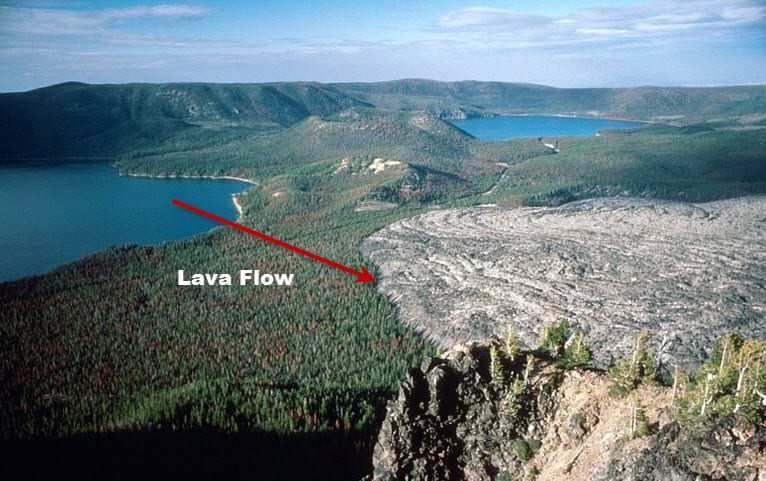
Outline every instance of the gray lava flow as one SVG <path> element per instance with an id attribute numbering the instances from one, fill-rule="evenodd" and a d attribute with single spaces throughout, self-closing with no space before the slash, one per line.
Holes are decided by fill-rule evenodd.
<path id="1" fill-rule="evenodd" d="M 542 327 L 565 318 L 585 330 L 598 366 L 605 366 L 629 350 L 630 339 L 643 329 L 650 330 L 663 356 L 670 362 L 697 364 L 720 335 L 736 328 L 744 335 L 766 339 L 766 197 L 759 196 L 696 204 L 644 199 L 610 198 L 581 201 L 554 208 L 513 208 L 483 207 L 434 211 L 390 225 L 364 241 L 361 252 L 379 266 L 378 288 L 398 306 L 401 319 L 446 348 L 470 340 L 503 335 L 513 325 L 525 345 L 535 347 Z"/>

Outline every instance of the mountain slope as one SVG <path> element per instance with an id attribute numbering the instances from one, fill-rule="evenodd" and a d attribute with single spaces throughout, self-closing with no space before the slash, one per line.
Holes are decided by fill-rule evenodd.
<path id="1" fill-rule="evenodd" d="M 766 110 L 766 86 L 742 86 L 707 88 L 661 87 L 613 88 L 559 88 L 530 84 L 470 81 L 448 82 L 414 79 L 387 82 L 332 84 L 341 92 L 380 107 L 409 110 L 413 109 L 426 110 L 444 117 L 454 117 L 528 113 L 547 114 L 573 114 L 648 120 L 674 120 L 681 123 L 691 123 L 713 118 L 744 123 L 764 122 L 762 113 Z"/>
<path id="2" fill-rule="evenodd" d="M 448 123 L 432 115 L 420 112 L 399 112 L 368 108 L 352 108 L 324 118 L 312 116 L 286 129 L 267 134 L 249 135 L 197 149 L 174 152 L 143 153 L 127 156 L 116 163 L 119 168 L 129 173 L 172 174 L 191 171 L 197 175 L 221 175 L 225 172 L 257 179 L 282 173 L 291 168 L 305 166 L 318 162 L 340 163 L 344 159 L 362 162 L 366 168 L 377 158 L 404 163 L 419 170 L 420 181 L 435 174 L 441 181 L 434 188 L 452 190 L 451 196 L 463 195 L 488 186 L 501 170 L 498 161 L 512 158 L 525 159 L 547 154 L 551 151 L 538 142 L 527 140 L 517 142 L 515 149 L 494 150 Z"/>
<path id="3" fill-rule="evenodd" d="M 256 132 L 269 132 L 290 127 L 311 116 L 330 117 L 348 108 L 375 107 L 393 110 L 423 110 L 444 118 L 521 113 L 582 115 L 663 121 L 684 124 L 707 122 L 714 126 L 765 125 L 766 86 L 747 86 L 708 88 L 661 88 L 657 87 L 564 89 L 528 84 L 471 81 L 445 82 L 426 80 L 400 80 L 391 82 L 328 84 L 298 82 L 259 84 L 216 84 L 200 83 L 93 85 L 71 82 L 22 93 L 0 94 L 0 160 L 51 159 L 66 157 L 114 157 L 140 149 L 192 150 Z"/>
<path id="4" fill-rule="evenodd" d="M 239 128 L 258 131 L 280 129 L 294 124 L 312 115 L 327 116 L 346 108 L 366 105 L 340 93 L 331 87 L 313 83 L 265 84 L 152 84 L 90 85 L 79 83 L 67 83 L 22 93 L 0 94 L 0 159 L 50 158 L 61 157 L 113 157 L 132 150 L 156 146 L 170 139 L 183 139 L 184 143 L 194 145 L 208 143 L 221 134 L 207 129 Z"/>

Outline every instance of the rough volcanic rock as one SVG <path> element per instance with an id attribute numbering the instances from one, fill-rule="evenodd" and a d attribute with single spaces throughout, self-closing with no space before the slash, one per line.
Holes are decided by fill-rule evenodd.
<path id="1" fill-rule="evenodd" d="M 453 350 L 441 358 L 434 358 L 419 369 L 411 369 L 400 391 L 398 399 L 389 403 L 386 416 L 374 453 L 374 479 L 380 481 L 405 480 L 493 480 L 500 471 L 523 471 L 522 459 L 528 452 L 529 447 L 520 447 L 520 443 L 526 443 L 524 436 L 543 420 L 551 406 L 548 401 L 558 379 L 555 375 L 543 378 L 544 382 L 531 382 L 520 398 L 522 416 L 509 416 L 504 396 L 506 390 L 490 380 L 490 357 L 488 344 L 469 343 Z"/>
<path id="2" fill-rule="evenodd" d="M 668 416 L 672 389 L 641 385 L 631 396 L 620 398 L 609 396 L 608 381 L 602 372 L 590 370 L 561 371 L 541 359 L 519 399 L 521 408 L 515 416 L 509 413 L 506 396 L 509 386 L 499 386 L 490 379 L 489 345 L 469 342 L 411 370 L 396 400 L 390 402 L 373 456 L 374 481 L 522 480 L 657 481 L 663 480 L 686 481 L 707 480 L 766 481 L 766 428 L 757 426 L 738 415 L 680 425 Z M 630 433 L 631 411 L 641 405 L 651 426 L 649 436 L 632 439 Z M 518 366 L 510 365 L 511 371 L 518 373 Z"/>
<path id="3" fill-rule="evenodd" d="M 572 203 L 556 208 L 508 208 L 488 207 L 435 211 L 390 225 L 364 241 L 361 251 L 379 266 L 378 288 L 397 304 L 403 321 L 423 332 L 445 348 L 473 339 L 502 337 L 512 325 L 525 345 L 535 346 L 541 328 L 565 318 L 585 329 L 597 365 L 605 367 L 628 351 L 630 339 L 643 329 L 651 330 L 665 356 L 674 357 L 674 363 L 695 363 L 704 358 L 716 338 L 737 327 L 744 336 L 766 339 L 766 197 L 757 196 L 700 204 L 641 199 L 595 199 Z"/>
<path id="4" fill-rule="evenodd" d="M 621 457 L 615 456 L 611 461 L 608 474 L 610 478 L 640 481 L 660 481 L 671 480 L 686 481 L 709 480 L 750 481 L 766 481 L 766 431 L 758 428 L 743 416 L 731 415 L 717 421 L 701 425 L 682 426 L 675 422 L 665 425 L 635 461 L 627 465 Z"/>

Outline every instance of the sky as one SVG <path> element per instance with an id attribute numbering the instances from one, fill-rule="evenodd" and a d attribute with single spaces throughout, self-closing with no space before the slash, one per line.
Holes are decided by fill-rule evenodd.
<path id="1" fill-rule="evenodd" d="M 141 1 L 0 1 L 0 92 L 24 91 L 66 81 L 96 83 L 158 82 L 381 81 L 405 78 L 426 78 L 440 80 L 484 80 L 534 83 L 561 87 L 672 86 L 706 86 L 766 83 L 766 0 L 603 0 L 535 1 L 379 0 L 184 1 L 180 3 Z"/>

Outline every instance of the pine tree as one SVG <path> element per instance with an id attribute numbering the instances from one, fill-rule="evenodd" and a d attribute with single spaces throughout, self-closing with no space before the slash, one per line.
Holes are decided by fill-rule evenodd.
<path id="1" fill-rule="evenodd" d="M 529 386 L 530 382 L 530 377 L 535 367 L 535 359 L 533 355 L 530 354 L 526 355 L 526 359 L 523 380 L 524 387 Z"/>
<path id="2" fill-rule="evenodd" d="M 513 363 L 520 352 L 520 347 L 518 341 L 518 337 L 515 328 L 511 327 L 508 331 L 506 336 L 504 348 L 506 356 Z"/>
<path id="3" fill-rule="evenodd" d="M 631 438 L 643 437 L 649 435 L 650 433 L 649 421 L 646 415 L 644 406 L 638 402 L 634 402 L 631 411 L 631 415 L 630 434 Z"/>
<path id="4" fill-rule="evenodd" d="M 651 334 L 647 331 L 642 331 L 632 340 L 632 352 L 626 357 L 619 360 L 610 370 L 612 380 L 611 393 L 617 395 L 623 395 L 635 389 L 639 384 L 646 383 L 652 383 L 656 381 L 656 374 L 655 365 L 653 361 L 653 350 L 651 346 Z"/>
<path id="5" fill-rule="evenodd" d="M 492 383 L 499 388 L 503 388 L 507 385 L 507 380 L 503 364 L 502 353 L 494 344 L 490 348 L 490 374 Z"/>
<path id="6" fill-rule="evenodd" d="M 766 343 L 755 339 L 745 339 L 737 332 L 727 334 L 717 341 L 708 361 L 700 367 L 696 376 L 696 387 L 680 397 L 681 404 L 686 406 L 685 412 L 678 412 L 682 416 L 695 416 L 704 417 L 725 415 L 735 413 L 742 414 L 754 422 L 759 423 L 763 421 L 766 413 L 766 396 L 763 392 L 766 381 Z"/>
<path id="7" fill-rule="evenodd" d="M 547 351 L 550 356 L 554 359 L 557 359 L 563 355 L 565 346 L 569 333 L 569 323 L 566 319 L 545 328 L 541 334 L 541 348 Z"/>
<path id="8" fill-rule="evenodd" d="M 584 335 L 581 329 L 577 328 L 571 340 L 567 344 L 563 356 L 557 364 L 561 365 L 563 367 L 570 368 L 580 366 L 585 366 L 589 365 L 592 359 L 592 352 L 586 344 L 584 340 Z"/>
<path id="9" fill-rule="evenodd" d="M 524 382 L 517 378 L 512 383 L 506 394 L 504 401 L 505 412 L 508 416 L 513 418 L 516 417 L 521 410 L 522 406 L 521 399 L 525 391 Z"/>

